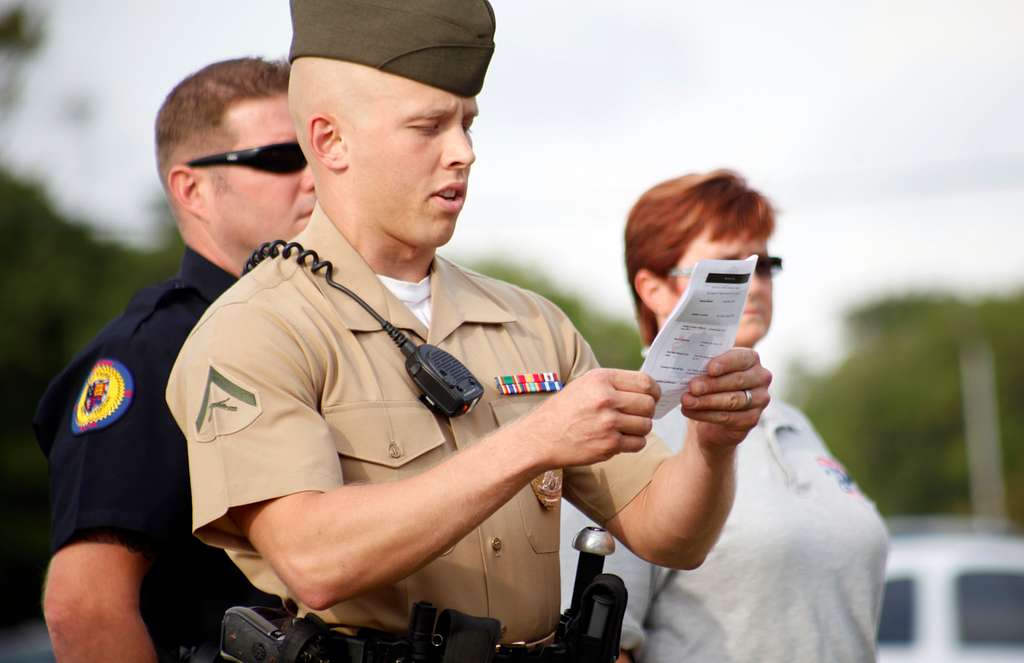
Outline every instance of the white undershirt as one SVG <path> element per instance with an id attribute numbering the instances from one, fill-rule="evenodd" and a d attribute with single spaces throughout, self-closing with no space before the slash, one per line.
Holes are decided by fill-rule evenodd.
<path id="1" fill-rule="evenodd" d="M 431 318 L 430 275 L 425 277 L 417 283 L 400 280 L 378 274 L 377 276 L 382 283 L 393 295 L 405 304 L 414 315 L 418 319 L 429 329 Z"/>

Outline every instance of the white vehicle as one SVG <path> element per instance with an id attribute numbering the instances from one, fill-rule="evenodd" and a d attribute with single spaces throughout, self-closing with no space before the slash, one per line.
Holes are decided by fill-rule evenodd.
<path id="1" fill-rule="evenodd" d="M 932 526 L 922 529 L 920 520 L 913 521 L 913 531 L 906 531 L 907 520 L 890 520 L 892 535 L 878 645 L 879 663 L 1024 663 L 1024 536 L 1011 534 L 1005 525 L 985 532 L 961 525 L 956 532 L 949 531 L 949 521 L 942 521 L 937 530 L 934 521 L 922 521 Z"/>

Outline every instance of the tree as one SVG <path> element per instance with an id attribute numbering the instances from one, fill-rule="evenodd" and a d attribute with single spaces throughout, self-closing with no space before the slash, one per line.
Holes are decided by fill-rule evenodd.
<path id="1" fill-rule="evenodd" d="M 20 67 L 30 55 L 34 53 L 42 42 L 43 36 L 40 19 L 28 11 L 24 5 L 18 3 L 0 13 L 0 74 L 0 116 L 13 105 L 18 96 Z"/>
<path id="2" fill-rule="evenodd" d="M 150 252 L 131 249 L 112 242 L 100 240 L 87 224 L 65 218 L 50 202 L 41 186 L 18 178 L 0 167 L 0 233 L 8 247 L 0 264 L 0 290 L 4 295 L 4 323 L 0 328 L 0 418 L 9 424 L 0 429 L 0 500 L 5 506 L 0 524 L 5 534 L 0 559 L 0 578 L 4 579 L 6 601 L 0 604 L 0 627 L 37 615 L 41 579 L 48 559 L 48 493 L 46 460 L 35 441 L 29 422 L 45 387 L 100 328 L 123 309 L 135 289 L 173 275 L 180 250 L 173 242 Z"/>
<path id="3" fill-rule="evenodd" d="M 828 444 L 884 514 L 971 513 L 959 369 L 961 346 L 982 337 L 991 345 L 995 359 L 1003 461 L 1009 517 L 1019 524 L 1024 523 L 1024 413 L 1018 405 L 1024 400 L 1024 349 L 1019 342 L 1024 336 L 1024 292 L 1011 296 L 986 298 L 971 304 L 949 296 L 919 295 L 881 300 L 852 311 L 845 320 L 850 350 L 838 366 L 819 373 L 806 373 L 794 382 L 800 385 L 790 397 L 802 404 Z"/>
<path id="4" fill-rule="evenodd" d="M 108 320 L 121 311 L 135 289 L 174 274 L 182 246 L 174 233 L 163 232 L 155 249 L 144 252 L 99 239 L 85 222 L 67 218 L 53 205 L 42 185 L 18 177 L 0 163 L 0 234 L 6 242 L 4 260 L 0 262 L 0 291 L 4 296 L 4 324 L 0 326 L 0 415 L 7 424 L 0 431 L 0 500 L 5 506 L 0 521 L 4 533 L 0 556 L 0 572 L 7 600 L 0 604 L 0 628 L 39 615 L 40 586 L 48 557 L 48 489 L 46 461 L 34 439 L 29 421 L 45 388 L 71 358 Z M 42 17 L 25 3 L 17 3 L 0 12 L 0 125 L 17 102 L 21 69 L 43 42 Z M 157 212 L 164 230 L 167 226 L 166 212 Z"/>

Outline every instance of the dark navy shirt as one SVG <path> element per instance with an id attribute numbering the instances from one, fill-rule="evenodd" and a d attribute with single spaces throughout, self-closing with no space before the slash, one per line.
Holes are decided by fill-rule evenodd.
<path id="1" fill-rule="evenodd" d="M 157 647 L 165 650 L 219 640 L 219 624 L 225 608 L 235 605 L 278 605 L 276 599 L 255 590 L 221 550 L 205 546 L 191 535 L 191 502 L 186 443 L 165 402 L 166 381 L 181 346 L 209 304 L 234 282 L 234 277 L 187 248 L 176 277 L 135 294 L 124 313 L 107 325 L 49 385 L 38 407 L 33 423 L 38 441 L 49 462 L 51 511 L 51 549 L 54 553 L 86 530 L 111 528 L 141 539 L 156 552 L 155 560 L 142 585 L 141 614 Z"/>

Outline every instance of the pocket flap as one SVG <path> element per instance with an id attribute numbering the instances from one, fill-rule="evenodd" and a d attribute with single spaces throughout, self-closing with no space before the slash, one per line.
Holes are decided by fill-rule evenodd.
<path id="1" fill-rule="evenodd" d="M 503 426 L 528 413 L 541 404 L 546 395 L 530 394 L 504 397 L 491 401 L 490 404 L 497 426 Z"/>
<path id="2" fill-rule="evenodd" d="M 347 403 L 325 410 L 324 417 L 332 431 L 338 453 L 343 456 L 394 468 L 401 467 L 445 442 L 445 438 L 433 414 L 423 405 L 417 401 L 374 401 L 368 402 Z"/>

